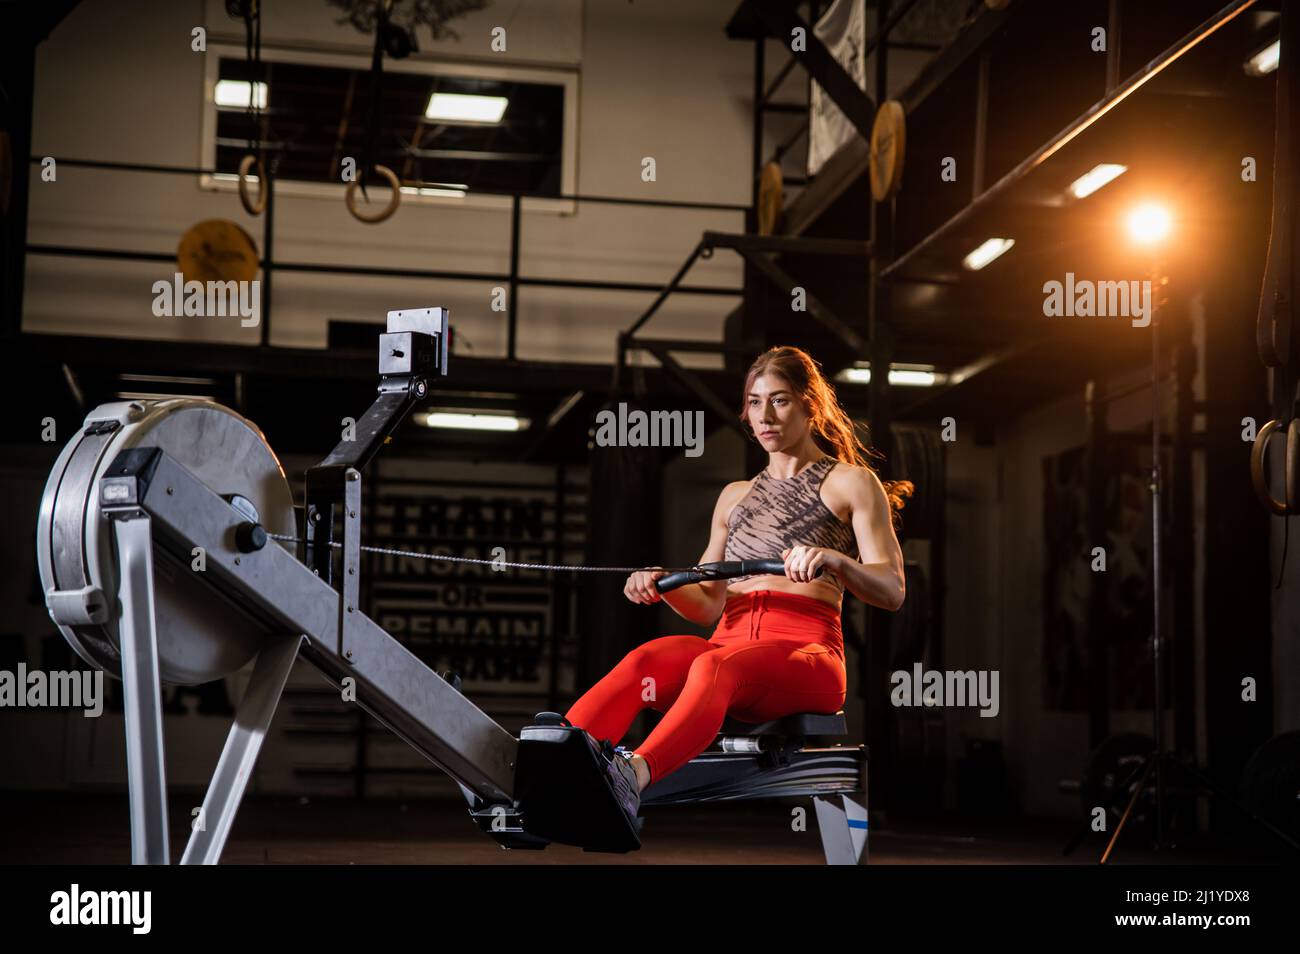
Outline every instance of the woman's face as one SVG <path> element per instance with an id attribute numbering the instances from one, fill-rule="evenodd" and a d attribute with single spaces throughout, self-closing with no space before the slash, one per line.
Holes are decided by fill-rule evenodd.
<path id="1" fill-rule="evenodd" d="M 807 433 L 808 417 L 806 410 L 789 383 L 782 377 L 769 373 L 764 373 L 754 379 L 746 396 L 748 422 L 763 449 L 769 453 L 784 451 L 794 447 L 802 441 Z"/>

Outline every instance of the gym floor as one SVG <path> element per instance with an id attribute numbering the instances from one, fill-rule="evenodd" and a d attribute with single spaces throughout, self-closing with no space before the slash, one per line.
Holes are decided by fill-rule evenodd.
<path id="1" fill-rule="evenodd" d="M 699 865 L 823 865 L 824 861 L 814 821 L 807 832 L 793 832 L 787 819 L 792 807 L 779 802 L 646 808 L 643 848 L 628 855 L 594 854 L 557 844 L 542 851 L 505 851 L 471 826 L 461 803 L 444 799 L 369 799 L 250 797 L 244 801 L 222 859 L 222 864 L 552 865 L 556 864 Z M 1105 840 L 1087 841 L 1069 855 L 1062 853 L 1074 833 L 1071 823 L 1058 819 L 1017 818 L 1001 821 L 948 814 L 940 816 L 872 818 L 869 863 L 918 865 L 1095 864 L 1104 848 Z M 12 794 L 4 799 L 6 819 L 23 818 L 23 827 L 4 833 L 0 863 L 79 864 L 120 864 L 129 858 L 128 803 L 124 794 Z M 1177 856 L 1150 851 L 1139 837 L 1117 845 L 1111 864 L 1245 864 L 1274 862 L 1266 850 L 1205 838 L 1179 848 Z M 194 796 L 173 798 L 169 816 L 173 861 L 183 852 Z"/>

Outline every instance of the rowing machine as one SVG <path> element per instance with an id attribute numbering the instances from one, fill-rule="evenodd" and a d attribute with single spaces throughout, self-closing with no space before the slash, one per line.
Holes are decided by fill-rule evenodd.
<path id="1" fill-rule="evenodd" d="M 283 542 L 300 538 L 286 474 L 259 429 L 236 412 L 211 402 L 188 399 L 105 404 L 92 411 L 56 461 L 42 497 L 38 526 L 38 564 L 49 613 L 68 643 L 86 663 L 123 681 L 133 863 L 168 863 L 168 841 L 161 685 L 198 685 L 228 676 L 254 659 L 256 664 L 202 805 L 203 824 L 192 831 L 181 863 L 217 863 L 293 664 L 300 654 L 338 688 L 350 679 L 357 703 L 457 782 L 478 825 L 506 847 L 537 848 L 552 840 L 529 832 L 529 799 L 564 790 L 580 814 L 585 796 L 599 801 L 601 791 L 580 780 L 581 772 L 598 772 L 613 747 L 581 733 L 582 748 L 566 741 L 576 730 L 539 721 L 516 738 L 360 611 L 358 603 L 360 470 L 412 405 L 426 394 L 430 378 L 447 373 L 447 314 L 441 308 L 389 313 L 388 331 L 380 338 L 380 396 L 357 426 L 357 441 L 341 445 L 308 474 L 305 553 Z M 804 750 L 805 734 L 843 734 L 842 715 L 819 727 L 785 720 L 767 727 L 724 726 L 724 738 L 748 739 L 752 749 L 703 756 L 643 792 L 643 804 L 792 795 L 814 796 L 828 861 L 853 864 L 865 854 L 865 812 L 849 795 L 865 790 L 865 753 L 862 749 Z M 630 850 L 629 838 L 585 829 L 565 838 L 590 850 Z M 539 752 L 584 752 L 567 773 L 529 767 L 557 761 L 523 759 L 522 750 L 537 743 Z M 327 555 L 336 548 L 343 554 L 336 588 Z M 343 540 L 331 540 L 334 512 L 342 509 Z M 543 728 L 567 729 L 548 742 Z"/>

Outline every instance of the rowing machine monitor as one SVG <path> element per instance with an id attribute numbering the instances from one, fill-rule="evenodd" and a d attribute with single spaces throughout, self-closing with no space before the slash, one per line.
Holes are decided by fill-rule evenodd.
<path id="1" fill-rule="evenodd" d="M 336 587 L 340 592 L 338 654 L 350 660 L 348 628 L 358 606 L 360 591 L 361 470 L 379 452 L 412 406 L 427 396 L 431 378 L 448 375 L 450 328 L 447 308 L 421 308 L 387 312 L 387 331 L 380 335 L 378 357 L 379 381 L 377 398 L 361 418 L 346 429 L 338 445 L 321 462 L 307 470 L 305 480 L 306 549 L 302 559 L 325 581 L 334 585 L 333 547 L 336 507 L 341 514 L 341 548 L 344 567 Z"/>

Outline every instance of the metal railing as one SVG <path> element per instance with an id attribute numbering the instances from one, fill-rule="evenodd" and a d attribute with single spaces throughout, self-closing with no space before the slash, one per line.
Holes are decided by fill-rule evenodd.
<path id="1" fill-rule="evenodd" d="M 259 263 L 262 269 L 260 345 L 270 347 L 272 277 L 276 271 L 386 277 L 491 282 L 509 286 L 507 318 L 507 360 L 517 360 L 518 290 L 525 286 L 628 292 L 661 292 L 662 284 L 588 279 L 528 277 L 520 274 L 522 203 L 526 198 L 581 203 L 748 213 L 749 205 L 708 202 L 637 198 L 576 193 L 542 193 L 473 188 L 471 194 L 507 197 L 511 199 L 509 265 L 508 272 L 464 271 L 276 261 L 274 250 L 275 173 L 267 167 L 267 202 L 263 217 L 263 229 Z M 229 174 L 224 170 L 200 167 L 53 157 L 57 166 L 126 172 L 193 176 Z M 175 262 L 175 253 L 170 253 L 28 243 L 27 254 L 137 261 Z M 673 284 L 676 291 L 698 295 L 741 296 L 744 289 L 715 286 L 682 286 Z M 402 185 L 418 188 L 435 184 L 411 180 Z M 47 157 L 31 156 L 31 164 L 40 165 Z"/>

